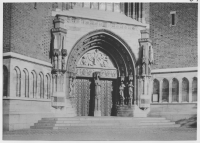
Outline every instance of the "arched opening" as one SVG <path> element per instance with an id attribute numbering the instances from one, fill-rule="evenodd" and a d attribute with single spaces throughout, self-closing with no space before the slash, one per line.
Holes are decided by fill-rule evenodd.
<path id="1" fill-rule="evenodd" d="M 197 85 L 198 81 L 197 83 L 197 79 L 198 78 L 194 77 L 192 83 L 192 101 L 195 102 L 197 101 L 197 88 L 198 86 Z"/>
<path id="2" fill-rule="evenodd" d="M 29 97 L 29 74 L 26 68 L 25 70 L 24 68 L 23 72 L 23 76 L 22 81 L 23 79 L 22 83 L 23 81 L 23 88 L 22 86 L 23 92 L 23 97 Z"/>
<path id="3" fill-rule="evenodd" d="M 175 78 L 173 78 L 172 83 L 172 102 L 178 102 L 179 90 L 179 84 L 177 79 Z"/>
<path id="4" fill-rule="evenodd" d="M 44 77 L 42 73 L 40 73 L 39 76 L 39 94 L 40 98 L 44 98 Z"/>
<path id="5" fill-rule="evenodd" d="M 156 79 L 154 79 L 153 84 L 153 96 L 152 94 L 153 98 L 152 96 L 152 102 L 158 102 L 159 100 L 159 81 Z"/>
<path id="6" fill-rule="evenodd" d="M 69 84 L 69 88 L 70 93 L 69 95 L 73 97 L 73 101 L 74 105 L 77 109 L 77 114 L 80 116 L 94 115 L 94 104 L 95 96 L 94 98 L 95 89 L 95 85 L 94 72 L 100 72 L 101 92 L 101 116 L 112 116 L 116 115 L 116 107 L 119 102 L 119 93 L 120 81 L 121 77 L 124 77 L 124 83 L 130 83 L 129 77 L 132 77 L 134 86 L 133 92 L 133 99 L 132 104 L 134 103 L 136 90 L 135 77 L 136 73 L 135 68 L 135 64 L 136 62 L 135 57 L 130 48 L 121 38 L 106 29 L 94 31 L 84 36 L 75 44 L 68 57 L 67 66 L 67 70 L 70 75 Z M 124 93 L 125 95 L 125 104 L 129 104 L 128 91 L 128 87 L 125 87 Z"/>
<path id="7" fill-rule="evenodd" d="M 47 99 L 51 98 L 50 97 L 51 87 L 51 78 L 50 74 L 47 74 Z"/>
<path id="8" fill-rule="evenodd" d="M 189 82 L 187 78 L 183 78 L 182 83 L 182 102 L 189 102 Z"/>
<path id="9" fill-rule="evenodd" d="M 3 97 L 7 97 L 8 95 L 8 70 L 6 66 L 4 64 L 3 67 Z"/>
<path id="10" fill-rule="evenodd" d="M 169 83 L 167 79 L 163 79 L 162 93 L 162 102 L 169 102 Z"/>
<path id="11" fill-rule="evenodd" d="M 34 71 L 31 72 L 30 83 L 30 97 L 32 98 L 36 98 L 37 88 L 37 79 L 36 72 Z"/>
<path id="12" fill-rule="evenodd" d="M 14 68 L 15 72 L 14 79 L 15 83 L 16 87 L 15 85 L 16 93 L 16 97 L 21 97 L 21 72 L 19 68 L 17 67 Z"/>

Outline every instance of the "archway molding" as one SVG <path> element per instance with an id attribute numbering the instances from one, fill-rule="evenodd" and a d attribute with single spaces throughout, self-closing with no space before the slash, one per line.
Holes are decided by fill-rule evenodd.
<path id="1" fill-rule="evenodd" d="M 67 71 L 71 73 L 75 73 L 76 71 L 76 66 L 81 56 L 85 54 L 87 52 L 95 48 L 100 49 L 104 52 L 111 58 L 115 65 L 118 71 L 118 77 L 123 76 L 121 75 L 127 76 L 131 75 L 135 76 L 136 74 L 135 65 L 136 67 L 136 60 L 135 56 L 130 47 L 121 37 L 108 30 L 104 29 L 99 29 L 101 30 L 96 30 L 89 33 L 80 38 L 75 44 L 69 54 L 67 62 Z"/>

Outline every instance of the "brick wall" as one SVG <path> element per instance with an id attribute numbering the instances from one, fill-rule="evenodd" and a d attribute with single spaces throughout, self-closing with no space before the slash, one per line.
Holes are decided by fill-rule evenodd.
<path id="1" fill-rule="evenodd" d="M 10 51 L 18 53 L 45 61 L 50 62 L 49 54 L 51 37 L 51 33 L 50 31 L 53 26 L 53 18 L 51 15 L 52 8 L 52 4 L 50 3 L 37 3 L 35 6 L 35 3 L 14 3 L 10 4 L 4 3 L 4 36 L 3 52 L 7 52 Z M 11 23 L 10 25 L 8 24 Z"/>
<path id="2" fill-rule="evenodd" d="M 11 28 L 10 30 L 11 24 L 11 4 L 9 3 L 4 3 L 3 8 L 3 52 L 9 52 L 10 50 L 10 32 Z"/>
<path id="3" fill-rule="evenodd" d="M 197 66 L 197 13 L 198 5 L 194 3 L 150 3 L 150 37 L 153 41 L 154 53 L 155 64 L 153 65 L 153 69 L 178 68 L 183 67 L 192 67 Z M 176 26 L 170 26 L 170 11 L 176 11 L 178 21 Z"/>

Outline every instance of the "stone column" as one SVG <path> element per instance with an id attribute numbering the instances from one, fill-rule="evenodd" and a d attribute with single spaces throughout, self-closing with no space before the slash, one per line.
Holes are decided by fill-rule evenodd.
<path id="1" fill-rule="evenodd" d="M 131 17 L 131 3 L 128 3 L 128 17 Z"/>
<path id="2" fill-rule="evenodd" d="M 162 103 L 162 86 L 163 80 L 160 80 L 159 84 L 160 82 L 159 87 L 159 103 Z"/>
<path id="3" fill-rule="evenodd" d="M 148 93 L 151 97 L 150 103 L 152 103 L 152 102 L 153 96 L 152 98 L 153 92 L 153 80 L 151 79 L 149 79 L 149 93 Z"/>
<path id="4" fill-rule="evenodd" d="M 8 95 L 7 93 L 8 97 L 16 97 L 17 95 L 17 86 L 16 88 L 17 82 L 17 76 L 15 71 L 13 67 L 11 65 L 11 68 L 9 69 L 11 69 L 9 73 L 9 77 L 10 77 L 8 80 Z"/>
<path id="5" fill-rule="evenodd" d="M 190 78 L 189 81 L 189 101 L 187 102 L 191 103 L 192 101 L 192 78 Z"/>
<path id="6" fill-rule="evenodd" d="M 182 79 L 179 79 L 179 97 L 178 102 L 181 103 L 182 101 Z"/>
<path id="7" fill-rule="evenodd" d="M 135 14 L 135 3 L 133 3 L 133 7 L 132 12 L 133 13 L 132 18 L 135 19 L 136 19 Z"/>
<path id="8" fill-rule="evenodd" d="M 168 103 L 171 103 L 172 101 L 172 80 L 173 79 L 169 80 L 169 99 Z"/>
<path id="9" fill-rule="evenodd" d="M 145 16 L 144 3 L 142 5 L 142 13 L 141 22 L 144 23 L 145 23 Z"/>
<path id="10" fill-rule="evenodd" d="M 141 3 L 138 3 L 138 20 L 140 23 L 141 19 L 140 21 L 141 13 Z"/>

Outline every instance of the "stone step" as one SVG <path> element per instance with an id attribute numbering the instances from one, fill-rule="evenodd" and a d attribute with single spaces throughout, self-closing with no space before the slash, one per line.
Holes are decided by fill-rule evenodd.
<path id="1" fill-rule="evenodd" d="M 144 120 L 139 122 L 142 122 L 140 123 L 152 122 L 152 123 L 157 122 L 170 122 L 170 120 L 150 120 L 144 121 Z"/>
<path id="2" fill-rule="evenodd" d="M 114 128 L 118 129 L 123 128 L 160 128 L 167 127 L 165 128 L 172 127 L 180 127 L 180 125 L 176 124 L 174 125 L 160 125 L 154 126 L 156 125 L 152 126 L 87 126 L 87 128 L 96 128 L 94 129 L 99 128 L 109 128 L 107 129 Z M 61 127 L 58 126 L 56 127 L 51 127 L 54 129 L 62 129 L 75 128 L 78 127 L 76 128 L 86 127 L 84 126 L 59 126 Z"/>
<path id="3" fill-rule="evenodd" d="M 172 125 L 176 123 L 174 122 L 162 122 L 164 123 L 160 122 L 154 123 L 149 122 L 148 124 L 148 122 L 144 123 L 138 123 L 132 122 L 134 123 L 118 122 L 91 122 L 93 123 L 85 122 L 80 122 L 76 123 L 78 122 L 69 123 L 71 122 L 67 123 L 55 123 L 51 122 L 53 123 L 36 123 L 33 125 L 38 126 L 95 126 L 99 125 L 104 126 L 110 125 L 109 126 L 115 125 L 113 126 L 117 125 L 130 126 L 140 125 L 139 126 L 143 125 L 147 126 L 152 125 Z"/>
<path id="4" fill-rule="evenodd" d="M 106 126 L 98 125 L 87 126 L 84 124 L 75 124 L 77 125 L 73 125 L 59 126 L 31 126 L 31 129 L 66 129 L 70 127 L 87 127 L 88 129 L 88 127 L 92 128 L 90 127 L 101 128 L 154 128 L 169 127 L 179 127 L 181 126 L 177 124 L 165 125 L 136 125 L 132 126 L 116 125 L 104 125 Z"/>
<path id="5" fill-rule="evenodd" d="M 152 120 L 156 121 L 165 120 L 165 118 L 137 118 L 127 117 L 129 118 L 123 117 L 109 117 L 111 118 L 107 117 L 106 118 L 104 117 L 90 117 L 86 118 L 82 117 L 73 117 L 75 118 L 71 117 L 73 118 L 65 117 L 60 117 L 58 118 L 53 117 L 49 118 L 42 118 L 42 120 L 57 120 L 55 121 L 64 120 L 102 120 L 100 121 L 105 120 L 115 120 L 113 121 L 120 120 L 130 120 L 134 121 L 141 120 L 139 121 L 146 120 L 144 121 L 148 120 Z"/>
<path id="6" fill-rule="evenodd" d="M 158 123 L 152 123 L 148 122 L 150 123 L 141 123 L 138 125 L 168 125 L 175 124 L 175 122 L 170 122 L 162 123 L 156 122 Z"/>
<path id="7" fill-rule="evenodd" d="M 125 128 L 150 127 L 180 127 L 180 125 L 165 119 L 166 118 L 159 118 L 151 117 L 143 118 L 123 117 L 86 117 L 80 116 L 82 117 L 59 117 L 43 118 L 36 123 L 30 128 L 35 129 L 33 128 L 40 129 L 64 129 L 68 127 L 94 127 L 92 126 L 99 127 L 118 128 Z"/>
<path id="8" fill-rule="evenodd" d="M 71 124 L 84 123 L 88 123 L 86 124 L 91 123 L 89 124 L 97 123 L 101 123 L 105 124 L 109 123 L 113 123 L 113 121 L 112 120 L 108 121 L 110 120 L 104 121 L 98 120 L 94 121 L 96 120 L 68 120 L 64 121 L 66 120 L 61 121 L 63 120 L 59 121 L 45 121 L 42 120 L 38 121 L 38 123 L 43 124 L 64 124 L 68 123 Z M 138 122 L 134 121 L 135 122 L 131 121 L 123 121 L 118 120 L 114 121 L 114 123 L 121 124 L 130 124 L 128 125 L 135 124 L 149 124 L 164 123 L 172 123 L 169 120 L 157 121 L 158 122 L 154 121 L 136 121 Z"/>
<path id="9" fill-rule="evenodd" d="M 29 128 L 34 129 L 54 129 L 54 127 L 48 126 L 32 126 Z"/>

